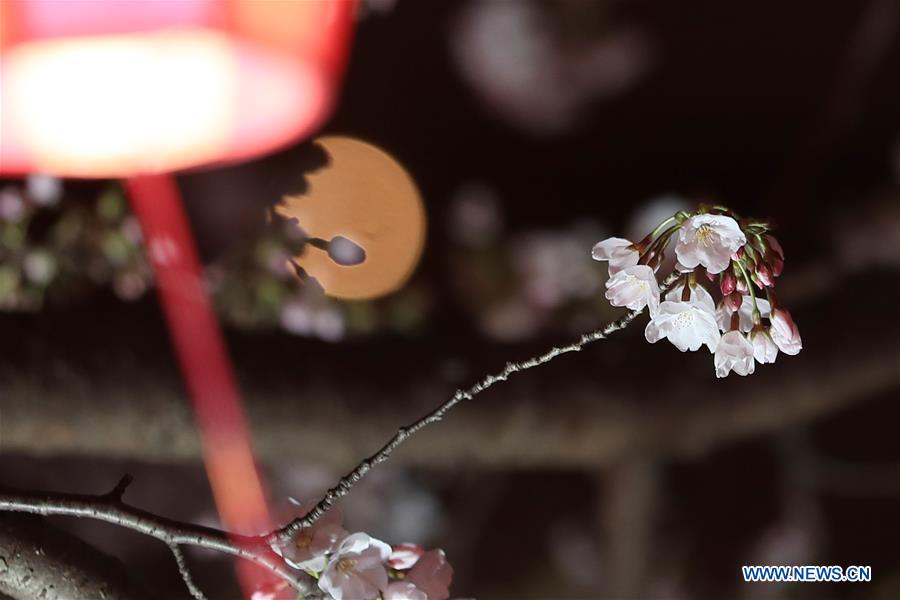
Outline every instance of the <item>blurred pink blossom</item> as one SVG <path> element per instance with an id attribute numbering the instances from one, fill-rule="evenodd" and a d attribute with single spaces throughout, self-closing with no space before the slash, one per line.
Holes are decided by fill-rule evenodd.
<path id="1" fill-rule="evenodd" d="M 650 62 L 649 45 L 643 35 L 630 29 L 611 29 L 596 39 L 567 39 L 563 33 L 556 30 L 536 1 L 475 0 L 462 7 L 451 33 L 451 49 L 460 71 L 482 100 L 496 115 L 536 135 L 556 134 L 570 128 L 575 123 L 591 100 L 615 95 L 630 86 L 646 72 Z"/>

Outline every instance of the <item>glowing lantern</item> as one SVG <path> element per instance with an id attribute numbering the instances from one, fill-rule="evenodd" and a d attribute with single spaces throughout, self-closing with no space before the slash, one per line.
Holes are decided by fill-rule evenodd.
<path id="1" fill-rule="evenodd" d="M 298 139 L 321 123 L 330 110 L 343 66 L 352 19 L 353 1 L 343 0 L 140 0 L 113 2 L 109 0 L 5 0 L 0 3 L 0 124 L 0 167 L 4 173 L 43 171 L 79 177 L 126 177 L 138 172 L 159 172 L 255 156 Z"/>
<path id="2" fill-rule="evenodd" d="M 305 136 L 325 120 L 334 102 L 352 30 L 354 0 L 120 0 L 0 0 L 0 174 L 22 174 L 39 171 L 66 177 L 123 177 L 141 225 L 179 361 L 193 399 L 208 471 L 219 510 L 226 527 L 240 531 L 267 526 L 267 512 L 232 371 L 202 281 L 200 264 L 170 171 L 243 159 L 266 153 Z"/>

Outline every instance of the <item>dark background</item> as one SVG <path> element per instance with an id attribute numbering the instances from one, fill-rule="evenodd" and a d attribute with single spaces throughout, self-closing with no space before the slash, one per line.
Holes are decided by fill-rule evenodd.
<path id="1" fill-rule="evenodd" d="M 461 76 L 449 47 L 454 20 L 466 2 L 401 1 L 390 10 L 369 15 L 359 26 L 341 99 L 323 132 L 351 135 L 390 151 L 413 175 L 427 206 L 429 234 L 425 255 L 413 281 L 430 289 L 434 309 L 418 333 L 356 338 L 334 345 L 272 333 L 227 331 L 243 388 L 262 406 L 296 392 L 311 410 L 327 410 L 335 395 L 360 414 L 358 423 L 315 421 L 330 436 L 360 438 L 349 443 L 360 459 L 397 427 L 481 375 L 568 338 L 552 328 L 515 344 L 486 339 L 475 323 L 451 264 L 459 257 L 448 214 L 460 186 L 473 179 L 488 184 L 500 200 L 506 235 L 533 229 L 562 229 L 579 218 L 595 219 L 617 235 L 637 208 L 656 196 L 673 192 L 691 200 L 714 199 L 740 212 L 773 218 L 788 256 L 784 280 L 801 273 L 783 295 L 801 328 L 805 349 L 798 357 L 782 356 L 756 376 L 715 383 L 708 356 L 678 354 L 670 347 L 646 345 L 639 331 L 527 375 L 495 400 L 488 394 L 448 418 L 477 424 L 482 410 L 494 424 L 514 419 L 520 398 L 574 424 L 606 416 L 605 400 L 628 398 L 630 443 L 595 460 L 541 446 L 541 421 L 532 423 L 535 441 L 519 461 L 468 448 L 489 442 L 460 427 L 438 454 L 417 455 L 417 445 L 429 446 L 427 431 L 344 511 L 349 529 L 398 531 L 406 520 L 434 519 L 436 526 L 410 525 L 425 545 L 445 547 L 457 573 L 453 597 L 514 598 L 652 597 L 657 598 L 893 598 L 900 592 L 900 464 L 898 370 L 898 178 L 900 174 L 900 11 L 891 0 L 727 3 L 636 1 L 617 3 L 594 23 L 589 2 L 540 3 L 550 24 L 568 15 L 583 26 L 560 35 L 597 37 L 626 24 L 643 32 L 653 53 L 647 73 L 618 94 L 588 100 L 571 127 L 538 136 L 499 116 Z M 142 381 L 156 381 L 183 400 L 161 317 L 152 295 L 129 305 L 99 291 L 90 301 L 33 315 L 0 315 L 2 360 L 8 381 L 52 387 L 65 379 L 55 365 L 79 375 L 79 397 L 103 389 L 110 403 L 127 402 Z M 63 491 L 98 491 L 112 485 L 123 470 L 138 475 L 129 499 L 173 517 L 210 520 L 212 504 L 197 462 L 135 455 L 99 456 L 89 448 L 78 456 L 7 451 L 0 467 L 3 484 Z M 273 204 L 282 193 L 300 191 L 306 145 L 249 165 L 186 175 L 181 180 L 204 255 L 211 260 L 229 241 L 220 228 L 228 213 L 211 208 L 209 190 L 232 189 L 232 203 Z M 134 567 L 134 578 L 161 582 L 170 598 L 185 594 L 165 548 L 97 524 L 67 524 Z M 873 583 L 772 587 L 741 584 L 739 566 L 754 563 L 872 565 Z M 317 468 L 315 456 L 265 453 L 264 464 L 275 493 L 315 495 L 355 462 L 343 453 Z M 214 598 L 234 595 L 225 561 L 195 556 L 199 582 Z M 759 411 L 736 409 L 725 434 L 691 445 L 693 427 L 702 430 L 706 411 L 723 415 L 742 402 L 760 403 Z M 893 260 L 847 263 L 847 230 L 863 241 L 879 242 Z M 432 509 L 391 516 L 371 510 L 402 501 L 406 493 Z M 883 363 L 876 385 L 844 367 Z M 68 182 L 67 195 L 93 194 L 94 183 Z M 810 396 L 806 412 L 790 402 L 793 394 Z"/>

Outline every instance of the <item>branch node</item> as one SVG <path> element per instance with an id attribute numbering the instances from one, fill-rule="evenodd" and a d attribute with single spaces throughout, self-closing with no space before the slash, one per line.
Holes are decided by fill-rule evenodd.
<path id="1" fill-rule="evenodd" d="M 123 475 L 114 488 L 104 495 L 105 499 L 118 502 L 121 502 L 126 489 L 130 486 L 134 479 L 131 474 L 127 473 Z"/>

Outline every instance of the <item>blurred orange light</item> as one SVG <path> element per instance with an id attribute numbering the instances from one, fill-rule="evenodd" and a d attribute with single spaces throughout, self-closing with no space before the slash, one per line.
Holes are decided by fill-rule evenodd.
<path id="1" fill-rule="evenodd" d="M 405 284 L 414 271 L 421 257 L 426 237 L 426 215 L 421 196 L 411 176 L 397 160 L 372 144 L 357 139 L 340 136 L 326 136 L 316 140 L 326 151 L 329 161 L 326 166 L 308 175 L 309 189 L 304 195 L 286 196 L 276 210 L 284 218 L 296 218 L 308 234 L 326 239 L 341 235 L 365 250 L 365 260 L 359 264 L 344 267 L 321 252 L 305 252 L 294 259 L 320 282 L 327 294 L 344 299 L 371 299 L 394 292 Z"/>

